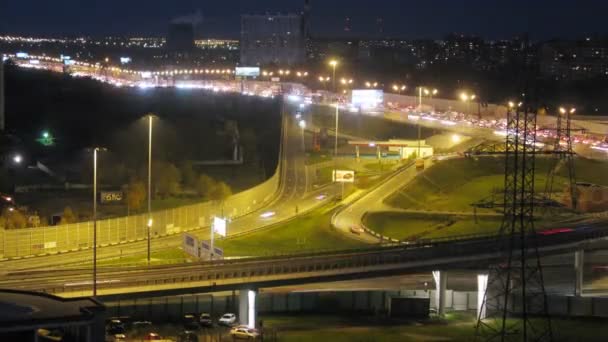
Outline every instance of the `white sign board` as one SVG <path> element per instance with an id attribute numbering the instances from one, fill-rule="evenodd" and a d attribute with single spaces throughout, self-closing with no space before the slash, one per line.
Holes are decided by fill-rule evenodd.
<path id="1" fill-rule="evenodd" d="M 213 222 L 213 231 L 223 237 L 225 237 L 227 233 L 227 224 L 226 219 L 217 217 L 214 217 Z"/>
<path id="2" fill-rule="evenodd" d="M 346 170 L 334 170 L 332 180 L 333 178 L 333 182 L 348 183 L 354 183 L 355 173 L 354 171 Z"/>
<path id="3" fill-rule="evenodd" d="M 383 102 L 383 91 L 376 89 L 353 89 L 351 97 L 351 104 L 356 107 L 363 108 L 375 108 L 381 106 Z"/>
<path id="4" fill-rule="evenodd" d="M 256 77 L 260 76 L 260 68 L 258 67 L 236 67 L 235 70 L 235 76 L 248 77 Z"/>

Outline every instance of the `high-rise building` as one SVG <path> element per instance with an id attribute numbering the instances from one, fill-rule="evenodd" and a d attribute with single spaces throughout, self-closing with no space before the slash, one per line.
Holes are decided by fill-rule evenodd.
<path id="1" fill-rule="evenodd" d="M 302 14 L 253 15 L 243 15 L 241 19 L 240 61 L 242 65 L 266 65 L 270 64 L 285 65 L 295 65 L 304 63 L 306 55 L 306 43 L 308 26 L 307 21 L 308 15 L 306 11 Z"/>
<path id="2" fill-rule="evenodd" d="M 193 50 L 195 46 L 194 41 L 194 25 L 189 22 L 174 21 L 170 23 L 166 43 L 167 50 L 171 52 L 184 53 L 189 52 Z"/>

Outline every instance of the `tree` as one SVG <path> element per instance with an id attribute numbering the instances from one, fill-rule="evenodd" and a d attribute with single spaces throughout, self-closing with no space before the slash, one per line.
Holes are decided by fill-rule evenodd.
<path id="1" fill-rule="evenodd" d="M 64 208 L 63 213 L 61 217 L 60 224 L 68 224 L 77 222 L 77 218 L 70 206 L 68 206 Z"/>
<path id="2" fill-rule="evenodd" d="M 177 167 L 171 163 L 161 162 L 155 167 L 156 171 L 153 175 L 153 180 L 156 187 L 155 188 L 156 192 L 162 197 L 166 197 L 178 194 L 180 190 L 181 175 Z"/>
<path id="3" fill-rule="evenodd" d="M 215 186 L 216 182 L 214 179 L 209 176 L 205 174 L 202 174 L 198 177 L 195 188 L 198 195 L 203 198 L 205 199 L 209 198 L 212 191 Z"/>
<path id="4" fill-rule="evenodd" d="M 198 179 L 196 174 L 193 168 L 193 166 L 192 162 L 187 160 L 187 161 L 182 162 L 180 166 L 180 170 L 183 182 L 183 184 L 187 187 L 192 188 L 196 188 L 198 184 Z"/>
<path id="5" fill-rule="evenodd" d="M 228 185 L 224 182 L 220 181 L 220 182 L 215 183 L 211 190 L 209 194 L 209 198 L 216 201 L 223 202 L 230 196 L 232 195 L 232 191 L 229 185 Z"/>
<path id="6" fill-rule="evenodd" d="M 25 228 L 27 224 L 27 218 L 19 211 L 13 208 L 5 208 L 4 212 L 3 212 L 2 216 L 5 222 L 5 228 L 10 229 L 16 229 Z"/>
<path id="7" fill-rule="evenodd" d="M 132 180 L 127 187 L 126 192 L 126 201 L 129 212 L 131 210 L 140 210 L 145 200 L 147 195 L 146 186 L 143 182 L 136 180 Z"/>

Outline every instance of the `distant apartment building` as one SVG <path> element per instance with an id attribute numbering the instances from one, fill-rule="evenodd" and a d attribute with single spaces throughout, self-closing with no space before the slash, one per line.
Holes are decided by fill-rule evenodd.
<path id="1" fill-rule="evenodd" d="M 306 59 L 306 26 L 304 14 L 280 14 L 276 15 L 243 15 L 241 19 L 240 64 L 246 66 L 256 65 L 256 66 L 273 64 L 280 65 L 294 65 L 303 64 Z"/>
<path id="2" fill-rule="evenodd" d="M 559 79 L 570 80 L 580 80 L 596 78 L 608 78 L 608 38 L 601 39 L 587 38 L 586 39 L 577 41 L 550 41 L 543 44 L 540 50 L 540 72 L 544 77 L 559 80 Z"/>

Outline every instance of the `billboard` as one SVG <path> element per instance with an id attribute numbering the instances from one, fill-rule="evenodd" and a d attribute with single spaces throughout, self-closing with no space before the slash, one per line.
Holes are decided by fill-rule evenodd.
<path id="1" fill-rule="evenodd" d="M 227 236 L 226 235 L 226 230 L 227 224 L 226 219 L 217 217 L 214 217 L 213 222 L 213 231 L 223 237 Z"/>
<path id="2" fill-rule="evenodd" d="M 354 171 L 346 170 L 334 170 L 333 172 L 333 176 L 332 178 L 333 182 L 348 183 L 354 183 L 355 173 Z"/>
<path id="3" fill-rule="evenodd" d="M 375 108 L 380 106 L 383 102 L 383 90 L 373 89 L 353 89 L 351 97 L 351 105 L 362 108 Z"/>
<path id="4" fill-rule="evenodd" d="M 236 76 L 247 77 L 256 77 L 260 76 L 260 68 L 258 67 L 236 67 L 235 70 L 235 74 Z"/>

